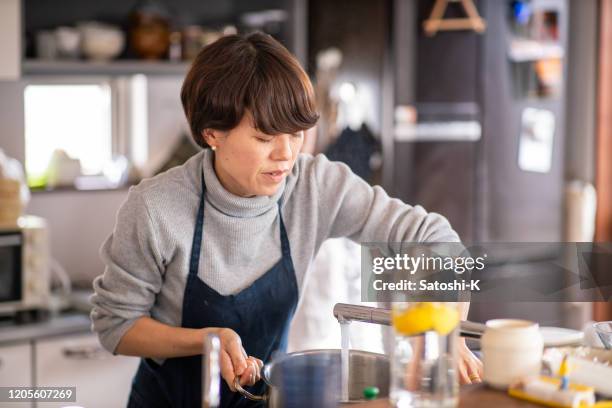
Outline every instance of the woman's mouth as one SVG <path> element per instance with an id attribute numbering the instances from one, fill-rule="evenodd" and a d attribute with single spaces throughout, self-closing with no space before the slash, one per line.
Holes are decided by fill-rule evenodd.
<path id="1" fill-rule="evenodd" d="M 275 170 L 277 171 L 264 172 L 263 175 L 271 181 L 275 183 L 277 183 L 281 182 L 287 173 L 289 171 L 285 170 Z"/>

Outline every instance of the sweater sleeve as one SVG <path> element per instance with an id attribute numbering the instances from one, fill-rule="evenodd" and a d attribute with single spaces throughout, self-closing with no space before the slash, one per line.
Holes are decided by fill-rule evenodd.
<path id="1" fill-rule="evenodd" d="M 162 285 L 164 267 L 164 263 L 158 249 L 154 226 L 143 199 L 133 187 L 117 214 L 116 223 L 112 233 L 103 244 L 100 250 L 100 255 L 105 265 L 104 273 L 96 278 L 93 283 L 94 293 L 90 300 L 93 305 L 91 314 L 92 330 L 98 334 L 100 342 L 104 348 L 114 353 L 121 338 L 139 317 L 148 316 Z"/>
<path id="2" fill-rule="evenodd" d="M 312 161 L 320 200 L 326 211 L 320 211 L 319 237 L 324 239 L 345 236 L 359 243 L 364 242 L 460 242 L 459 238 L 445 217 L 435 213 L 426 211 L 420 206 L 412 206 L 388 196 L 380 186 L 371 186 L 355 174 L 343 163 L 329 161 L 324 155 L 319 155 Z"/>

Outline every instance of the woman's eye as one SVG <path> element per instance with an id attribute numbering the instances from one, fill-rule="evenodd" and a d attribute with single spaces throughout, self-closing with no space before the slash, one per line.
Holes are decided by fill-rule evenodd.
<path id="1" fill-rule="evenodd" d="M 270 139 L 266 139 L 257 137 L 256 139 L 261 142 L 264 143 L 268 143 L 272 140 Z"/>

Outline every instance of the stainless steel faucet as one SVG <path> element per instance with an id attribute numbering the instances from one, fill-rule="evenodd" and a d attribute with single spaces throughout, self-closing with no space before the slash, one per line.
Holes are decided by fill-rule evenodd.
<path id="1" fill-rule="evenodd" d="M 391 325 L 391 311 L 388 309 L 341 303 L 337 303 L 334 307 L 333 312 L 334 316 L 340 323 L 344 323 L 354 321 L 358 321 L 383 325 Z M 460 336 L 480 339 L 486 327 L 485 324 L 468 321 L 460 321 Z"/>

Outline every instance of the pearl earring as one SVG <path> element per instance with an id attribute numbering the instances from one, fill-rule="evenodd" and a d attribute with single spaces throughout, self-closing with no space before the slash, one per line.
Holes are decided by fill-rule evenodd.
<path id="1" fill-rule="evenodd" d="M 211 149 L 214 151 L 216 151 L 216 146 L 211 146 Z"/>

